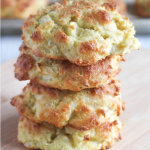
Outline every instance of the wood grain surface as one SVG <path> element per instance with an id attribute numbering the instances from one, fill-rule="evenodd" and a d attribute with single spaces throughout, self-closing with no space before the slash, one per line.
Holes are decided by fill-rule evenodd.
<path id="1" fill-rule="evenodd" d="M 118 141 L 114 147 L 109 150 L 150 150 L 150 50 L 142 48 L 138 51 L 134 51 L 127 55 L 125 55 L 126 62 L 121 62 L 122 71 L 118 77 L 122 82 L 122 99 L 126 104 L 126 110 L 122 113 L 120 118 L 124 125 L 122 132 L 122 140 Z M 14 70 L 13 64 L 15 63 L 16 59 L 5 63 L 0 67 L 2 67 L 1 94 L 1 106 L 2 110 L 1 121 L 1 137 L 2 139 L 1 144 L 2 150 L 26 150 L 23 145 L 17 142 L 17 125 L 19 116 L 15 108 L 10 105 L 10 99 L 17 94 L 20 94 L 21 90 L 25 86 L 27 82 L 20 82 L 14 78 L 13 70 Z"/>

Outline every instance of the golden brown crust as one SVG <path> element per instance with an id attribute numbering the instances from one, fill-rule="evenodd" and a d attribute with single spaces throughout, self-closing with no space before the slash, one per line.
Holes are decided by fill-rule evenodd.
<path id="1" fill-rule="evenodd" d="M 135 5 L 138 15 L 142 17 L 150 17 L 150 1 L 148 0 L 136 0 Z"/>
<path id="2" fill-rule="evenodd" d="M 34 23 L 33 21 L 28 21 L 30 22 L 24 22 L 21 28 L 21 29 L 29 27 L 35 24 Z M 25 37 L 22 33 L 21 38 L 23 40 L 25 40 Z M 33 18 L 31 17 L 35 15 L 30 15 L 29 18 Z"/>
<path id="3" fill-rule="evenodd" d="M 15 97 L 11 100 L 11 104 L 16 107 L 19 113 L 24 116 L 28 117 L 29 119 L 40 123 L 40 122 L 45 121 L 51 124 L 53 124 L 57 127 L 61 128 L 67 124 L 74 128 L 79 129 L 77 130 L 84 131 L 89 130 L 97 126 L 98 126 L 111 117 L 115 116 L 120 115 L 124 103 L 120 99 L 120 88 L 117 89 L 118 95 L 113 94 L 116 92 L 116 87 L 120 87 L 120 81 L 115 80 L 115 81 L 103 87 L 104 88 L 82 90 L 78 92 L 75 92 L 64 90 L 63 91 L 56 89 L 47 88 L 43 86 L 30 83 L 23 89 L 23 93 L 20 95 Z M 95 91 L 94 94 L 90 91 Z"/>
<path id="4" fill-rule="evenodd" d="M 29 78 L 28 75 L 28 71 L 29 71 L 33 68 L 34 64 L 34 60 L 30 55 L 22 54 L 17 60 L 16 64 L 14 65 L 16 69 L 17 70 L 15 71 L 20 73 L 15 73 L 15 78 L 17 78 L 19 80 L 27 80 Z"/>
<path id="5" fill-rule="evenodd" d="M 59 30 L 58 31 L 58 32 L 52 36 L 56 39 L 57 42 L 64 42 L 68 43 L 69 41 L 67 36 L 63 31 Z"/>
<path id="6" fill-rule="evenodd" d="M 119 63 L 122 58 L 121 56 L 115 56 L 107 57 L 103 60 L 97 62 L 97 63 L 90 66 L 76 66 L 78 65 L 72 63 L 67 60 L 54 60 L 42 57 L 37 57 L 33 54 L 31 49 L 30 49 L 23 43 L 20 48 L 20 55 L 15 65 L 15 77 L 20 80 L 25 80 L 29 79 L 33 82 L 39 84 L 41 84 L 47 87 L 52 87 L 62 89 L 68 89 L 74 91 L 78 91 L 87 88 L 99 87 L 106 84 L 112 81 L 114 77 L 114 76 L 118 74 L 120 71 L 120 65 Z M 23 65 L 29 68 L 30 68 L 29 70 L 25 69 L 24 69 Z"/>
<path id="7" fill-rule="evenodd" d="M 81 46 L 79 50 L 81 53 L 91 52 L 94 51 L 103 51 L 103 46 L 102 49 L 98 49 L 97 46 L 97 44 L 95 40 L 92 41 L 88 42 L 85 42 L 81 43 Z M 92 20 L 90 19 L 92 18 L 88 18 L 88 21 Z"/>
<path id="8" fill-rule="evenodd" d="M 13 106 L 17 105 L 18 106 L 18 110 L 21 114 L 25 113 L 25 108 L 23 107 L 24 103 L 23 105 L 18 102 L 15 97 L 13 99 L 12 97 L 10 104 L 11 102 L 12 107 Z M 22 95 L 20 95 L 19 98 L 23 99 L 25 97 Z"/>
<path id="9" fill-rule="evenodd" d="M 113 84 L 117 81 L 113 80 L 112 79 L 111 83 L 108 84 L 104 86 L 100 86 L 102 87 L 96 89 L 96 88 L 91 89 L 91 94 L 94 95 L 101 96 L 104 92 L 105 94 L 109 94 L 113 95 L 114 93 L 114 97 L 115 96 L 119 95 L 121 90 L 120 85 L 121 84 L 115 85 Z M 120 82 L 119 80 L 118 82 Z"/>
<path id="10" fill-rule="evenodd" d="M 16 67 L 18 67 L 22 69 L 23 70 L 27 71 L 32 69 L 33 68 L 34 60 L 30 55 L 22 54 L 17 60 L 17 62 L 15 66 Z"/>
<path id="11" fill-rule="evenodd" d="M 78 130 L 83 131 L 89 130 L 99 125 L 101 123 L 98 121 L 99 119 L 91 117 L 93 118 L 86 120 L 85 119 L 83 123 L 82 121 L 81 122 L 77 122 L 79 123 L 79 124 L 75 126 L 76 125 L 70 124 L 69 125 L 69 126 Z M 81 123 L 82 122 L 82 124 L 82 126 L 79 126 Z"/>
<path id="12" fill-rule="evenodd" d="M 89 141 L 90 141 L 90 139 L 89 135 L 85 135 L 84 138 L 84 140 Z"/>
<path id="13" fill-rule="evenodd" d="M 104 150 L 105 148 L 109 148 L 113 146 L 120 136 L 120 130 L 122 125 L 118 119 L 113 121 L 110 121 L 106 122 L 100 126 L 88 131 L 79 131 L 76 129 L 67 126 L 62 129 L 59 129 L 49 124 L 49 125 L 45 123 L 39 124 L 33 122 L 24 117 L 21 117 L 18 127 L 18 141 L 22 143 L 28 148 L 43 149 L 48 150 L 50 149 L 61 150 L 62 148 L 66 150 L 82 149 L 89 150 Z M 118 124 L 114 123 L 117 122 Z"/>
<path id="14" fill-rule="evenodd" d="M 37 28 L 37 31 L 36 31 L 32 34 L 30 38 L 34 41 L 37 42 L 42 42 L 44 39 L 42 36 L 40 28 Z"/>
<path id="15" fill-rule="evenodd" d="M 96 113 L 98 114 L 102 114 L 105 118 L 106 116 L 106 111 L 103 109 L 98 109 Z"/>
<path id="16" fill-rule="evenodd" d="M 88 16 L 87 17 L 87 21 L 90 22 L 94 22 L 96 25 L 97 22 L 101 24 L 108 24 L 112 21 L 110 17 L 109 13 L 105 12 L 107 11 L 101 10 L 97 10 L 99 11 L 94 11 Z M 104 4 L 103 6 L 105 6 Z"/>

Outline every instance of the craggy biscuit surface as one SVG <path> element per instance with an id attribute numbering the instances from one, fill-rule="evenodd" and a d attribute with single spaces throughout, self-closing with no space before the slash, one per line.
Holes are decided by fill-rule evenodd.
<path id="1" fill-rule="evenodd" d="M 1 0 L 1 18 L 10 18 L 23 19 L 27 19 L 29 15 L 34 14 L 36 13 L 38 9 L 42 7 L 47 5 L 48 4 L 48 0 Z"/>
<path id="2" fill-rule="evenodd" d="M 48 58 L 40 57 L 36 57 L 33 53 L 31 49 L 27 48 L 25 44 L 23 44 L 20 48 L 21 53 L 15 65 L 15 77 L 20 80 L 25 80 L 30 79 L 32 82 L 44 85 L 44 86 L 62 89 L 68 89 L 74 91 L 78 91 L 82 89 L 88 88 L 99 87 L 108 83 L 120 72 L 120 63 L 119 65 L 120 60 L 124 60 L 121 56 L 115 55 L 117 56 L 107 57 L 103 60 L 98 61 L 97 63 L 90 66 L 78 66 L 75 64 L 70 63 L 68 60 L 55 60 Z"/>
<path id="3" fill-rule="evenodd" d="M 133 26 L 129 19 L 124 16 L 120 15 L 116 10 L 115 5 L 106 4 L 102 5 L 95 2 L 81 1 L 76 1 L 70 4 L 68 4 L 66 0 L 62 4 L 56 3 L 50 6 L 39 10 L 36 15 L 30 16 L 24 23 L 22 27 L 23 33 L 22 38 L 27 46 L 31 48 L 36 56 L 45 57 L 56 59 L 67 59 L 71 62 L 80 65 L 84 66 L 93 64 L 107 56 L 114 55 L 123 55 L 133 50 L 139 49 L 140 44 L 138 40 L 134 37 L 135 31 Z"/>
<path id="4" fill-rule="evenodd" d="M 21 117 L 18 126 L 18 141 L 24 144 L 24 146 L 30 149 L 54 150 L 98 150 L 112 147 L 115 144 L 116 140 L 121 139 L 120 132 L 120 130 L 122 126 L 121 122 L 116 118 L 115 120 L 112 120 L 101 125 L 100 126 L 88 131 L 84 131 L 84 132 L 77 130 L 67 126 L 62 129 L 57 128 L 52 125 L 46 124 L 45 123 L 39 124 L 33 122 L 24 117 Z"/>
<path id="5" fill-rule="evenodd" d="M 43 121 L 50 123 L 48 124 L 53 124 L 57 127 L 61 128 L 64 126 L 69 125 L 72 127 L 82 131 L 89 130 L 101 124 L 105 121 L 110 119 L 110 118 L 115 116 L 119 116 L 123 108 L 124 111 L 124 104 L 120 98 L 121 96 L 120 83 L 117 79 L 106 85 L 99 88 L 87 89 L 77 92 L 66 90 L 61 91 L 57 89 L 47 88 L 43 86 L 30 83 L 24 88 L 22 94 L 15 97 L 11 99 L 11 104 L 16 107 L 20 115 L 27 117 L 31 120 L 36 121 L 34 122 L 40 123 Z"/>
<path id="6" fill-rule="evenodd" d="M 88 1 L 92 2 L 96 2 L 100 4 L 108 3 L 111 4 L 116 4 L 116 8 L 119 13 L 123 15 L 125 14 L 126 10 L 126 4 L 121 0 L 87 0 Z M 76 0 L 66 0 L 70 2 L 71 1 L 78 1 Z M 61 0 L 62 2 L 65 0 Z M 83 1 L 83 0 L 79 0 L 82 1 Z M 86 0 L 84 0 L 85 2 Z"/>
<path id="7" fill-rule="evenodd" d="M 138 15 L 139 15 L 143 17 L 149 17 L 150 19 L 150 0 L 136 0 L 135 4 Z"/>

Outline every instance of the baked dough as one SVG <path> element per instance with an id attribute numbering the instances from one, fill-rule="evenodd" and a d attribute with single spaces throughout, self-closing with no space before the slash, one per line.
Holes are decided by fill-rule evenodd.
<path id="1" fill-rule="evenodd" d="M 57 3 L 48 7 L 39 10 L 36 15 L 31 15 L 24 23 L 22 27 L 23 33 L 22 38 L 27 46 L 32 49 L 35 55 L 41 57 L 45 57 L 55 59 L 66 59 L 73 63 L 83 66 L 92 65 L 98 61 L 103 59 L 107 56 L 118 55 L 123 55 L 130 52 L 130 51 L 139 49 L 140 44 L 138 40 L 134 36 L 135 32 L 134 28 L 132 24 L 127 17 L 120 15 L 116 10 L 115 5 L 105 4 L 101 5 L 95 2 L 81 1 L 76 1 L 72 3 L 65 1 L 61 4 Z"/>

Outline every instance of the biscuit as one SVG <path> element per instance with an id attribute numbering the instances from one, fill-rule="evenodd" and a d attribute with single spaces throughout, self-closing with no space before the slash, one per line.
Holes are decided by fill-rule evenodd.
<path id="1" fill-rule="evenodd" d="M 116 118 L 116 119 L 109 122 L 107 122 L 103 124 L 98 127 L 91 129 L 93 130 L 85 131 L 83 132 L 72 128 L 67 126 L 62 129 L 57 128 L 52 125 L 46 124 L 45 123 L 39 124 L 33 122 L 24 117 L 21 117 L 19 122 L 18 129 L 18 141 L 24 144 L 24 146 L 30 149 L 54 150 L 98 150 L 108 148 L 112 147 L 118 139 L 121 139 L 120 132 L 120 130 L 122 126 L 121 122 Z"/>
<path id="2" fill-rule="evenodd" d="M 136 0 L 135 5 L 138 15 L 144 17 L 150 17 L 150 0 Z"/>
<path id="3" fill-rule="evenodd" d="M 12 98 L 11 103 L 14 107 L 15 106 L 20 115 L 27 117 L 31 120 L 36 121 L 34 122 L 40 123 L 44 121 L 54 125 L 60 128 L 67 125 L 67 124 L 77 129 L 82 131 L 89 130 L 99 125 L 110 118 L 112 116 L 119 116 L 123 108 L 124 111 L 124 104 L 121 100 L 121 94 L 120 81 L 116 79 L 107 85 L 101 87 L 96 89 L 87 89 L 77 92 L 66 90 L 61 91 L 57 89 L 47 88 L 43 86 L 30 83 L 24 88 L 22 94 Z"/>
<path id="4" fill-rule="evenodd" d="M 70 4 L 65 1 L 61 4 L 57 3 L 48 7 L 39 10 L 36 15 L 31 15 L 24 23 L 22 27 L 23 33 L 22 38 L 27 46 L 31 48 L 36 56 L 57 59 L 68 59 L 69 61 L 78 65 L 85 66 L 93 64 L 100 60 L 104 59 L 106 56 L 115 55 L 123 55 L 133 50 L 139 49 L 140 44 L 138 40 L 134 37 L 135 31 L 133 26 L 129 19 L 124 16 L 120 15 L 116 10 L 115 5 L 106 4 L 102 5 L 95 2 L 81 1 L 76 1 Z"/>
<path id="5" fill-rule="evenodd" d="M 100 4 L 108 3 L 111 4 L 115 4 L 117 7 L 116 8 L 119 13 L 123 15 L 126 13 L 126 4 L 121 0 L 89 0 L 87 1 L 94 2 L 98 2 Z M 78 0 L 76 0 L 66 0 L 69 1 L 73 1 L 71 2 L 76 1 Z M 62 2 L 65 0 L 61 0 Z M 84 0 L 80 0 L 82 1 Z"/>
<path id="6" fill-rule="evenodd" d="M 21 80 L 25 80 L 29 79 L 33 82 L 39 84 L 49 87 L 58 88 L 62 90 L 64 89 L 68 89 L 72 91 L 78 91 L 87 88 L 99 87 L 102 85 L 109 83 L 114 77 L 116 75 L 120 72 L 120 63 L 119 65 L 120 60 L 124 60 L 121 56 L 117 56 L 107 57 L 103 60 L 98 61 L 97 63 L 90 66 L 78 66 L 75 64 L 70 63 L 68 60 L 55 60 L 47 58 L 41 57 L 37 57 L 33 54 L 31 49 L 27 48 L 25 44 L 23 44 L 20 48 L 21 53 L 15 65 L 15 77 L 21 81 Z"/>
<path id="7" fill-rule="evenodd" d="M 2 0 L 1 3 L 1 18 L 10 18 L 23 19 L 27 19 L 30 14 L 35 14 L 39 8 L 40 8 L 47 5 L 48 4 L 48 0 Z"/>
<path id="8" fill-rule="evenodd" d="M 15 5 L 15 1 L 11 0 L 1 0 L 1 18 L 8 18 L 9 16 L 14 15 L 12 13 L 14 5 Z M 11 18 L 12 17 L 10 17 L 10 18 Z"/>

